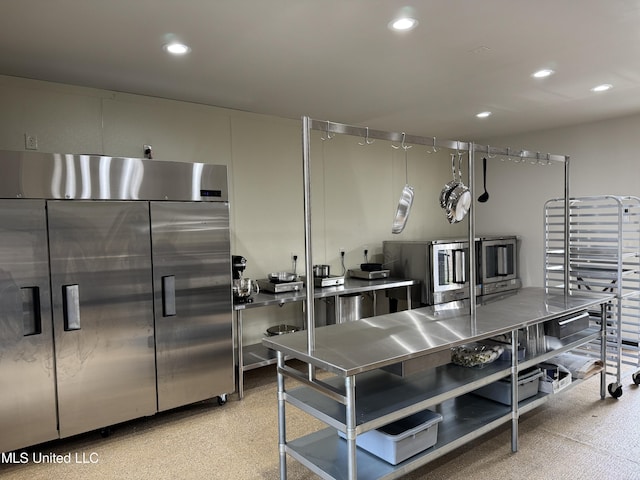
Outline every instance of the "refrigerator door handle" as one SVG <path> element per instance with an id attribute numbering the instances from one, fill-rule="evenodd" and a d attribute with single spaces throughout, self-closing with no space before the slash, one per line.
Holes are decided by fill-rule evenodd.
<path id="1" fill-rule="evenodd" d="M 162 295 L 163 317 L 176 316 L 175 282 L 175 275 L 170 275 L 168 276 L 162 276 Z"/>
<path id="2" fill-rule="evenodd" d="M 64 330 L 66 331 L 81 330 L 79 295 L 79 288 L 78 284 L 73 284 L 71 285 L 65 285 L 62 287 L 63 291 L 63 306 Z"/>
<path id="3" fill-rule="evenodd" d="M 39 287 L 35 286 L 30 287 L 21 287 L 21 291 L 23 311 L 23 336 L 28 336 L 42 334 L 41 312 L 39 295 L 40 291 Z"/>

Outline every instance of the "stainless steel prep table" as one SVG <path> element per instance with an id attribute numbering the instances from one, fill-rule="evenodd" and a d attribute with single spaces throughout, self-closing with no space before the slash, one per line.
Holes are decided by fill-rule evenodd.
<path id="1" fill-rule="evenodd" d="M 242 303 L 234 304 L 236 328 L 237 370 L 237 390 L 239 398 L 243 398 L 243 376 L 245 371 L 276 363 L 276 355 L 274 351 L 260 343 L 247 346 L 243 345 L 242 337 L 243 333 L 243 311 L 247 309 L 271 306 L 280 306 L 288 303 L 303 302 L 307 299 L 304 291 L 298 292 L 272 293 L 258 293 L 252 297 L 252 303 Z M 410 298 L 410 287 L 419 283 L 419 281 L 413 280 L 389 278 L 370 280 L 351 278 L 345 278 L 345 283 L 339 286 L 316 288 L 314 292 L 314 298 L 320 298 L 335 297 L 336 318 L 340 319 L 340 302 L 336 300 L 342 295 L 370 292 L 373 296 L 373 316 L 377 315 L 376 306 L 378 291 L 393 288 L 407 287 L 407 298 Z M 410 300 L 407 307 L 411 309 Z"/>
<path id="2" fill-rule="evenodd" d="M 583 311 L 589 307 L 606 304 L 613 296 L 557 295 L 546 294 L 542 288 L 524 288 L 518 292 L 477 303 L 475 319 L 464 309 L 421 308 L 315 329 L 315 350 L 309 355 L 304 331 L 262 340 L 264 345 L 278 352 L 278 390 L 281 478 L 286 478 L 286 459 L 287 453 L 324 478 L 395 478 L 440 456 L 508 421 L 512 421 L 512 450 L 517 451 L 517 427 L 519 415 L 541 404 L 548 395 L 542 393 L 518 406 L 517 373 L 562 352 L 595 340 L 605 340 L 606 332 L 604 328 L 591 328 L 563 340 L 562 345 L 552 351 L 534 355 L 529 354 L 520 362 L 514 354 L 511 363 L 498 361 L 481 369 L 458 367 L 451 364 L 403 378 L 378 370 L 382 367 L 470 342 L 505 333 L 515 333 L 518 329 Z M 437 445 L 395 467 L 355 447 L 356 436 L 437 404 L 444 416 Z M 330 427 L 288 443 L 286 439 L 285 403 L 290 403 L 324 421 Z M 512 380 L 512 407 L 464 394 L 510 375 Z M 336 375 L 322 381 L 285 365 L 285 355 Z M 285 390 L 285 377 L 293 378 L 306 386 Z M 600 396 L 605 397 L 604 370 L 601 374 Z M 338 439 L 337 429 L 345 434 L 346 440 Z M 512 335 L 512 348 L 516 347 L 517 335 Z"/>

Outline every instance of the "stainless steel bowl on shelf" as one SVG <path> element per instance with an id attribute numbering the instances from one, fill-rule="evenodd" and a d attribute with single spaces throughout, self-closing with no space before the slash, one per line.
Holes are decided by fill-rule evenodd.
<path id="1" fill-rule="evenodd" d="M 300 330 L 299 327 L 284 324 L 280 324 L 267 328 L 266 332 L 268 336 L 275 336 L 295 332 Z"/>

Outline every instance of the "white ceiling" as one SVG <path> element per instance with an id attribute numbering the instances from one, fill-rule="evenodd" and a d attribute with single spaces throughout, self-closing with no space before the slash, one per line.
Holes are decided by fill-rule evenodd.
<path id="1" fill-rule="evenodd" d="M 640 0 L 415 0 L 411 3 L 375 0 L 3 0 L 0 21 L 0 74 L 169 98 L 291 118 L 311 117 L 421 135 L 473 140 L 491 136 L 581 123 L 640 112 Z M 411 5 L 420 25 L 409 34 L 396 34 L 386 25 L 404 5 Z M 193 52 L 182 58 L 170 57 L 160 48 L 172 36 L 190 45 Z M 543 67 L 553 68 L 557 74 L 543 80 L 532 79 L 531 73 Z M 589 88 L 602 83 L 614 84 L 613 90 L 595 95 Z M 494 114 L 483 121 L 474 117 L 476 113 L 490 109 Z"/>

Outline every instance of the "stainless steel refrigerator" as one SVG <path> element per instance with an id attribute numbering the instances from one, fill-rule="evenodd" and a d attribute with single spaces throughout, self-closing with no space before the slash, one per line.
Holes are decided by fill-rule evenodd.
<path id="1" fill-rule="evenodd" d="M 234 392 L 229 214 L 225 166 L 95 156 L 55 155 L 20 152 L 0 152 L 0 160 L 6 173 L 0 181 L 0 283 L 2 289 L 0 337 L 0 426 L 0 451 L 5 452 L 60 437 L 66 437 L 201 400 Z"/>

